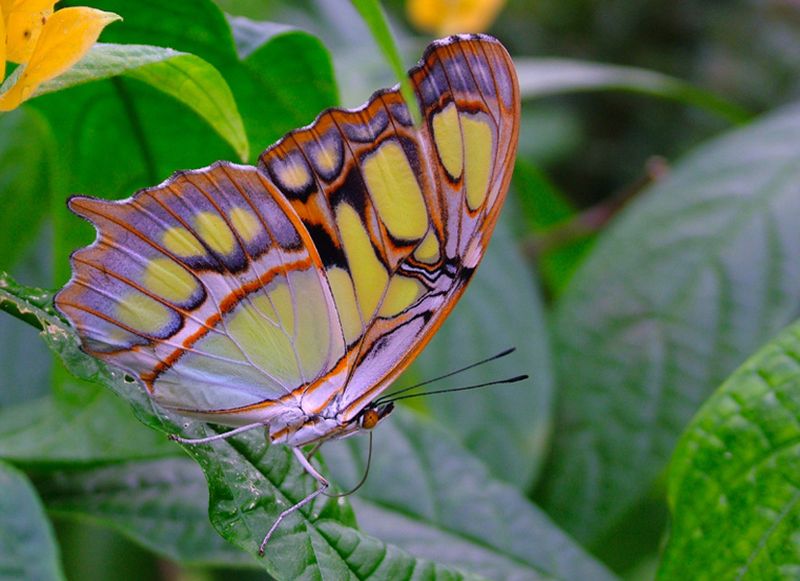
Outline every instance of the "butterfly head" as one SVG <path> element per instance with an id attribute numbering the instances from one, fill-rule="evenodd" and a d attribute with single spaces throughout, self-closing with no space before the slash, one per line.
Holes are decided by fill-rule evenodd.
<path id="1" fill-rule="evenodd" d="M 360 429 L 368 431 L 373 429 L 381 420 L 392 412 L 394 408 L 394 402 L 390 402 L 388 403 L 378 405 L 371 403 L 363 409 L 361 413 L 357 415 L 354 419 L 357 423 Z"/>

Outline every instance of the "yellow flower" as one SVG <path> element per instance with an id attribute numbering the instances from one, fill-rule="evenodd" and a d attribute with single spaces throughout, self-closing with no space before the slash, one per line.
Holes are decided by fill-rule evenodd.
<path id="1" fill-rule="evenodd" d="M 490 26 L 505 3 L 505 0 L 408 0 L 407 9 L 409 19 L 416 27 L 442 36 L 457 33 L 483 32 Z"/>
<path id="2" fill-rule="evenodd" d="M 0 0 L 0 81 L 5 77 L 6 62 L 11 61 L 20 65 L 13 75 L 13 83 L 0 97 L 0 111 L 7 111 L 16 107 L 25 100 L 31 97 L 40 84 L 62 74 L 80 60 L 97 40 L 102 30 L 107 24 L 120 19 L 119 15 L 85 7 L 72 7 L 54 11 L 53 7 L 58 0 Z"/>

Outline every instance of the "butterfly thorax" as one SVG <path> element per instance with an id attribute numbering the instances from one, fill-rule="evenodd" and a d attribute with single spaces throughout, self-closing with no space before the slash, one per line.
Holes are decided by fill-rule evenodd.
<path id="1" fill-rule="evenodd" d="M 302 446 L 332 439 L 339 439 L 351 436 L 364 431 L 370 431 L 384 418 L 392 412 L 395 405 L 391 403 L 378 405 L 370 403 L 354 417 L 348 418 L 341 412 L 332 417 L 327 409 L 319 414 L 298 416 L 298 421 L 292 424 L 286 425 L 280 429 L 270 431 L 270 438 L 273 443 L 281 443 L 293 446 Z"/>

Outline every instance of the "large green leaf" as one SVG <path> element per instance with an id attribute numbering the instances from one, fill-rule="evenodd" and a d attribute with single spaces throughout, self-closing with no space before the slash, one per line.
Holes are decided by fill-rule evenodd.
<path id="1" fill-rule="evenodd" d="M 594 543 L 640 500 L 666 463 L 678 435 L 707 395 L 758 346 L 797 316 L 800 299 L 800 149 L 800 108 L 794 107 L 769 116 L 748 127 L 717 139 L 675 166 L 669 177 L 648 191 L 625 211 L 602 237 L 572 280 L 555 312 L 556 350 L 563 392 L 558 436 L 541 498 L 549 513 L 580 539 Z"/>
<path id="2" fill-rule="evenodd" d="M 267 446 L 263 432 L 253 430 L 239 436 L 210 444 L 185 446 L 185 450 L 201 465 L 209 483 L 211 521 L 223 537 L 254 555 L 264 534 L 282 511 L 308 495 L 317 485 L 285 446 Z M 352 528 L 354 517 L 349 506 L 343 499 L 323 496 L 296 514 L 277 530 L 261 563 L 276 579 L 294 579 L 313 571 L 335 578 L 374 574 L 376 578 L 409 579 L 422 575 L 434 579 L 464 579 L 457 571 L 424 559 L 417 559 L 395 547 L 363 534 Z M 40 303 L 40 293 L 20 287 L 5 276 L 0 278 L 0 309 L 10 311 L 42 328 L 42 337 L 61 358 L 67 368 L 79 378 L 106 386 L 128 401 L 139 419 L 162 433 L 179 433 L 190 438 L 218 433 L 209 425 L 175 415 L 157 407 L 138 385 L 124 374 L 81 352 L 75 332 Z"/>
<path id="3" fill-rule="evenodd" d="M 782 579 L 797 578 L 800 567 L 800 480 L 800 323 L 796 323 L 769 343 L 732 375 L 701 409 L 681 438 L 674 454 L 669 477 L 669 495 L 673 518 L 670 537 L 659 572 L 660 579 Z"/>
<path id="4" fill-rule="evenodd" d="M 400 409 L 382 423 L 374 434 L 374 447 L 369 475 L 364 485 L 352 498 L 359 523 L 365 531 L 404 548 L 415 555 L 454 565 L 494 579 L 532 579 L 593 580 L 614 579 L 613 575 L 585 552 L 516 489 L 490 475 L 484 465 L 455 442 L 452 433 L 408 410 Z M 325 448 L 326 458 L 340 485 L 357 482 L 363 474 L 367 451 L 362 438 L 347 442 L 330 442 Z"/>
<path id="5" fill-rule="evenodd" d="M 464 444 L 489 466 L 495 476 L 524 488 L 531 483 L 545 454 L 552 426 L 553 381 L 546 325 L 541 302 L 531 269 L 525 263 L 504 219 L 500 221 L 484 259 L 462 300 L 414 365 L 413 378 L 419 379 L 431 378 L 486 358 L 508 347 L 517 347 L 517 353 L 503 359 L 449 379 L 439 387 L 474 384 L 528 373 L 532 377 L 525 382 L 506 386 L 496 386 L 467 393 L 434 396 L 417 400 L 441 423 L 460 435 Z M 514 212 L 513 204 L 509 204 L 505 212 Z"/>
<path id="6" fill-rule="evenodd" d="M 0 412 L 0 458 L 28 465 L 42 466 L 47 465 L 86 464 L 168 456 L 181 453 L 163 434 L 147 429 L 135 420 L 125 402 L 105 388 L 94 386 L 82 386 L 81 401 L 76 402 L 48 397 L 4 408 Z M 71 391 L 76 391 L 70 386 L 65 386 Z"/>
<path id="7" fill-rule="evenodd" d="M 37 474 L 34 478 L 35 484 L 50 514 L 58 517 L 90 520 L 104 526 L 112 527 L 152 551 L 186 565 L 261 567 L 252 557 L 224 540 L 212 528 L 208 519 L 208 494 L 206 481 L 199 466 L 189 458 L 172 458 L 143 462 L 129 462 L 100 467 L 86 467 Z"/>
<path id="8" fill-rule="evenodd" d="M 7 581 L 44 581 L 65 579 L 59 561 L 58 551 L 50 523 L 47 518 L 35 490 L 26 477 L 8 464 L 0 462 L 0 532 L 0 579 Z"/>
<path id="9" fill-rule="evenodd" d="M 242 18 L 231 19 L 242 60 L 226 70 L 226 75 L 234 90 L 247 126 L 248 134 L 255 156 L 289 131 L 310 123 L 323 110 L 338 104 L 338 95 L 329 53 L 317 38 L 303 31 L 288 29 L 269 23 L 258 23 Z"/>
<path id="10" fill-rule="evenodd" d="M 177 100 L 200 116 L 224 139 L 231 145 L 243 162 L 249 158 L 249 147 L 242 120 L 230 89 L 221 75 L 213 66 L 197 56 L 155 46 L 137 45 L 96 44 L 82 60 L 66 73 L 40 86 L 36 94 L 41 95 L 85 83 L 121 75 L 144 82 Z"/>

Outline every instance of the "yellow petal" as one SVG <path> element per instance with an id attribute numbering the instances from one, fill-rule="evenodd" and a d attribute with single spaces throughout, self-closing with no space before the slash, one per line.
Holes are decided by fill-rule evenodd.
<path id="1" fill-rule="evenodd" d="M 4 42 L 5 36 L 5 13 L 1 4 L 0 5 L 0 83 L 5 78 L 6 62 L 6 43 Z"/>
<path id="2" fill-rule="evenodd" d="M 38 86 L 43 82 L 62 74 L 80 60 L 96 41 L 103 28 L 110 23 L 120 19 L 119 15 L 84 7 L 69 7 L 56 12 L 46 21 L 32 54 L 15 84 L 5 93 L 0 96 L 0 111 L 6 111 L 15 108 L 23 101 L 31 97 Z"/>
<path id="3" fill-rule="evenodd" d="M 7 59 L 12 62 L 19 63 L 25 63 L 31 55 L 42 30 L 47 20 L 52 14 L 56 0 L 0 0 L 0 4 L 6 17 L 7 51 Z"/>
<path id="4" fill-rule="evenodd" d="M 407 10 L 410 21 L 417 27 L 441 35 L 470 32 L 482 32 L 489 28 L 501 8 L 505 4 L 505 0 L 409 0 L 407 4 Z"/>

